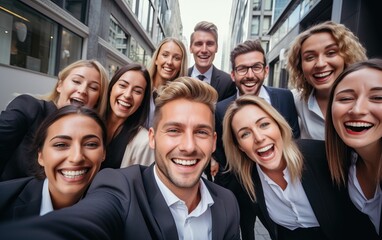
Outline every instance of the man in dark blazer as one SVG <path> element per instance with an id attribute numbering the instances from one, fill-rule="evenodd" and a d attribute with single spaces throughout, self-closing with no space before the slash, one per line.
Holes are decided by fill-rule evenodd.
<path id="1" fill-rule="evenodd" d="M 210 22 L 202 21 L 195 25 L 194 30 L 190 38 L 190 51 L 193 55 L 194 61 L 195 62 L 194 66 L 188 69 L 188 76 L 197 78 L 210 84 L 218 93 L 218 102 L 236 94 L 236 87 L 229 74 L 217 68 L 212 64 L 218 49 L 218 34 L 216 25 Z M 208 179 L 212 181 L 212 176 L 215 176 L 219 169 L 219 165 L 212 159 L 210 164 L 206 167 L 205 173 Z"/>
<path id="2" fill-rule="evenodd" d="M 220 70 L 213 65 L 213 61 L 216 53 L 218 49 L 218 36 L 217 29 L 216 25 L 210 22 L 203 21 L 196 24 L 190 38 L 190 51 L 193 55 L 194 61 L 195 62 L 194 66 L 188 69 L 188 76 L 194 77 L 204 81 L 210 84 L 218 93 L 218 101 L 228 98 L 236 93 L 236 88 L 234 83 L 232 82 L 229 74 L 225 72 Z"/>
<path id="3" fill-rule="evenodd" d="M 155 153 L 155 163 L 149 167 L 137 165 L 121 169 L 103 169 L 95 178 L 88 191 L 87 196 L 74 206 L 52 212 L 46 215 L 10 224 L 0 225 L 3 239 L 177 239 L 192 235 L 196 239 L 239 239 L 239 209 L 234 195 L 228 190 L 200 177 L 215 148 L 216 134 L 214 130 L 214 105 L 218 96 L 211 86 L 198 80 L 187 77 L 183 77 L 175 80 L 166 87 L 158 91 L 154 121 L 154 126 L 149 131 L 149 142 Z"/>

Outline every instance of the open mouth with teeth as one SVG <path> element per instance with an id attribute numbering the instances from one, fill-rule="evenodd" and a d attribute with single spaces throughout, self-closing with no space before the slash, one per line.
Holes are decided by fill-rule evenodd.
<path id="1" fill-rule="evenodd" d="M 371 128 L 374 126 L 373 124 L 364 122 L 346 122 L 344 125 L 347 131 L 347 132 L 351 133 L 353 132 L 358 133 L 369 130 Z"/>
<path id="2" fill-rule="evenodd" d="M 317 80 L 321 80 L 328 77 L 329 76 L 334 72 L 332 71 L 327 71 L 325 72 L 324 72 L 313 74 L 313 77 L 317 79 Z"/>
<path id="3" fill-rule="evenodd" d="M 270 144 L 257 150 L 257 154 L 261 157 L 269 157 L 274 151 L 274 144 Z"/>
<path id="4" fill-rule="evenodd" d="M 75 98 L 71 98 L 70 101 L 71 105 L 80 106 L 84 106 L 85 104 L 81 99 Z"/>
<path id="5" fill-rule="evenodd" d="M 84 168 L 86 169 L 78 170 L 59 170 L 60 174 L 61 174 L 66 178 L 73 179 L 77 179 L 82 178 L 86 175 L 90 168 Z"/>
<path id="6" fill-rule="evenodd" d="M 178 165 L 185 166 L 193 166 L 197 164 L 197 160 L 195 159 L 191 160 L 177 159 L 172 159 L 172 162 Z"/>
<path id="7" fill-rule="evenodd" d="M 132 106 L 132 104 L 119 100 L 118 101 L 117 100 L 118 104 L 124 107 L 128 108 Z"/>
<path id="8" fill-rule="evenodd" d="M 245 87 L 249 87 L 250 88 L 256 86 L 258 82 L 252 81 L 246 81 L 242 83 Z"/>

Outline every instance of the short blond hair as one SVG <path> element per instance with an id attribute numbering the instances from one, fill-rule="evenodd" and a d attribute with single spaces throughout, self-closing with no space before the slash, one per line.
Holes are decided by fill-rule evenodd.
<path id="1" fill-rule="evenodd" d="M 207 32 L 212 34 L 215 40 L 216 44 L 218 43 L 218 29 L 216 25 L 210 22 L 204 21 L 200 21 L 202 22 L 197 23 L 194 28 L 194 32 L 191 34 L 190 39 L 190 45 L 192 45 L 193 41 L 194 33 L 198 31 L 202 31 Z"/>
<path id="2" fill-rule="evenodd" d="M 169 82 L 165 85 L 163 85 L 157 90 L 158 95 L 155 101 L 155 109 L 153 125 L 154 129 L 156 129 L 161 115 L 161 110 L 164 105 L 174 100 L 180 99 L 184 99 L 204 104 L 208 106 L 214 116 L 215 112 L 215 108 L 218 97 L 218 95 L 216 91 L 213 87 L 206 83 L 197 79 L 189 77 L 179 77 L 173 81 Z M 214 121 L 213 126 L 214 128 Z"/>

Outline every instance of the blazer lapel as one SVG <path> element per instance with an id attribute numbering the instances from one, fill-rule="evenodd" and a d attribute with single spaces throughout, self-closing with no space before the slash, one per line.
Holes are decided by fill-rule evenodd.
<path id="1" fill-rule="evenodd" d="M 210 85 L 216 89 L 219 89 L 216 87 L 218 87 L 220 79 L 220 75 L 219 75 L 217 70 L 215 66 L 213 66 L 212 72 Z"/>
<path id="2" fill-rule="evenodd" d="M 214 190 L 209 187 L 209 183 L 205 180 L 203 179 L 213 199 L 214 203 L 211 207 L 212 229 L 212 239 L 214 240 L 223 239 L 224 237 L 222 234 L 224 231 L 219 230 L 223 228 L 226 226 L 226 221 L 224 213 L 225 212 L 221 210 L 225 208 L 224 207 L 223 201 L 219 198 L 218 197 Z"/>
<path id="3" fill-rule="evenodd" d="M 268 93 L 270 98 L 271 104 L 275 109 L 280 109 L 280 104 L 278 95 L 270 88 L 266 86 L 264 86 L 265 89 Z"/>
<path id="4" fill-rule="evenodd" d="M 147 198 L 149 202 L 153 215 L 156 220 L 158 226 L 159 226 L 163 239 L 178 239 L 178 235 L 175 222 L 173 218 L 172 214 L 165 200 L 156 183 L 154 175 L 154 164 L 152 164 L 143 174 L 144 183 L 147 194 Z"/>
<path id="5" fill-rule="evenodd" d="M 32 179 L 28 184 L 25 189 L 21 192 L 16 202 L 13 212 L 13 219 L 16 220 L 22 218 L 33 216 L 38 216 L 40 212 L 42 199 L 42 192 L 43 180 L 38 180 Z"/>

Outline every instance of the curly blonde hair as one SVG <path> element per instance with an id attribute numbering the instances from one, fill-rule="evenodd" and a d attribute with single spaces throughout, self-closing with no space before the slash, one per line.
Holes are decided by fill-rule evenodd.
<path id="1" fill-rule="evenodd" d="M 298 35 L 288 51 L 287 64 L 287 68 L 289 72 L 289 78 L 290 82 L 301 94 L 301 98 L 306 101 L 308 100 L 309 96 L 313 89 L 313 86 L 308 83 L 304 76 L 302 68 L 301 51 L 302 45 L 306 39 L 315 34 L 325 32 L 329 33 L 332 35 L 339 47 L 339 55 L 344 58 L 345 68 L 349 65 L 356 62 L 366 60 L 366 50 L 359 41 L 358 37 L 353 34 L 345 25 L 329 21 L 327 21 L 311 27 Z"/>

